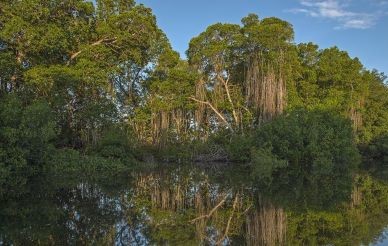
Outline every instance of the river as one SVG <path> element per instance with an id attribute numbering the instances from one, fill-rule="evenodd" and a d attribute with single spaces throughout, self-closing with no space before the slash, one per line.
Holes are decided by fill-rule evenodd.
<path id="1" fill-rule="evenodd" d="M 271 184 L 267 189 L 256 185 L 249 177 L 249 173 L 231 168 L 205 169 L 190 166 L 165 166 L 149 171 L 136 171 L 115 176 L 107 176 L 85 177 L 81 175 L 64 175 L 57 177 L 42 174 L 32 179 L 19 190 L 10 191 L 0 202 L 0 245 L 388 245 L 388 184 L 365 174 L 355 175 L 349 190 L 344 196 L 328 195 L 328 187 L 322 190 L 312 189 L 291 184 L 284 185 Z"/>

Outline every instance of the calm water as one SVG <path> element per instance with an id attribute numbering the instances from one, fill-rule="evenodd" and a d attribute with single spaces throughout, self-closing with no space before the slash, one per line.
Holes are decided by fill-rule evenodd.
<path id="1" fill-rule="evenodd" d="M 150 172 L 136 172 L 118 177 L 81 177 L 77 176 L 59 177 L 37 177 L 18 190 L 10 191 L 0 202 L 0 245 L 245 245 L 388 245 L 388 184 L 366 175 L 359 175 L 355 177 L 348 191 L 344 190 L 342 195 L 330 193 L 331 187 L 326 187 L 320 190 L 288 184 L 284 185 L 271 184 L 271 188 L 260 188 L 250 181 L 249 174 L 235 170 L 226 169 L 207 171 L 192 167 L 168 168 L 164 167 Z"/>

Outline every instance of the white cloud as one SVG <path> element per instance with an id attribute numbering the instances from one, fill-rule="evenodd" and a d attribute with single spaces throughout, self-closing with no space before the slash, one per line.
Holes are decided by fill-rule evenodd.
<path id="1" fill-rule="evenodd" d="M 363 19 L 351 19 L 344 22 L 342 26 L 344 27 L 342 28 L 346 28 L 363 29 L 367 29 L 371 27 L 375 24 L 375 21 L 372 19 L 365 18 Z"/>
<path id="2" fill-rule="evenodd" d="M 302 13 L 312 17 L 319 18 L 329 19 L 335 21 L 337 24 L 336 29 L 367 29 L 373 27 L 376 23 L 377 19 L 382 15 L 378 12 L 372 13 L 356 12 L 348 10 L 349 6 L 348 7 L 349 0 L 299 0 L 301 7 L 289 10 L 288 11 L 296 14 L 298 13 Z M 377 0 L 380 6 L 384 3 L 388 2 L 388 0 Z"/>

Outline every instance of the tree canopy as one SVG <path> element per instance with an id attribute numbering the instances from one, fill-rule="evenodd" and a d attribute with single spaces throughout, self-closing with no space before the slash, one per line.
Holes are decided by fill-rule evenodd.
<path id="1" fill-rule="evenodd" d="M 2 129 L 24 127 L 24 118 L 36 125 L 36 135 L 41 127 L 55 129 L 53 139 L 49 142 L 58 149 L 69 148 L 85 153 L 93 152 L 101 146 L 112 128 L 120 132 L 130 141 L 118 140 L 130 149 L 130 153 L 146 153 L 132 148 L 162 150 L 171 147 L 210 142 L 223 134 L 224 145 L 230 146 L 232 141 L 243 138 L 252 132 L 273 122 L 276 128 L 276 119 L 301 108 L 313 116 L 319 110 L 338 115 L 332 121 L 347 122 L 352 126 L 353 143 L 365 145 L 388 133 L 388 91 L 385 75 L 365 68 L 359 59 L 350 57 L 348 53 L 336 47 L 321 49 L 314 43 L 295 44 L 292 24 L 275 17 L 261 19 L 255 14 L 250 14 L 241 20 L 241 24 L 219 23 L 211 25 L 190 41 L 186 60 L 181 59 L 178 53 L 172 49 L 167 37 L 159 27 L 151 9 L 134 1 L 110 0 L 99 0 L 93 3 L 85 0 L 61 1 L 57 0 L 7 1 L 0 2 L 0 90 L 2 114 Z M 9 106 L 18 109 L 19 113 L 9 111 Z M 37 153 L 33 159 L 37 162 L 41 161 Z M 331 130 L 338 126 L 329 124 Z M 233 160 L 233 152 L 227 155 Z M 291 129 L 293 124 L 283 126 Z M 28 137 L 18 136 L 25 141 Z M 240 144 L 253 144 L 246 141 Z M 217 156 L 223 156 L 219 150 Z M 287 138 L 298 138 L 292 135 Z"/>

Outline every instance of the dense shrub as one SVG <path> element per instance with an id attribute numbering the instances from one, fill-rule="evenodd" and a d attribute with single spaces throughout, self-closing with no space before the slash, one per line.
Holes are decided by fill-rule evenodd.
<path id="1" fill-rule="evenodd" d="M 0 100 L 0 187 L 7 188 L 23 184 L 28 176 L 35 171 L 39 170 L 50 157 L 51 152 L 54 148 L 52 142 L 56 135 L 55 126 L 50 107 L 45 102 L 35 102 L 26 106 L 22 105 L 21 101 L 13 94 L 8 96 L 3 96 Z"/>
<path id="2" fill-rule="evenodd" d="M 253 141 L 252 134 L 253 133 L 249 132 L 247 133 L 234 135 L 231 139 L 231 141 L 227 144 L 226 148 L 229 156 L 229 159 L 234 162 L 249 162 L 251 158 L 251 150 L 253 146 Z M 253 155 L 252 158 L 254 158 Z"/>
<path id="3" fill-rule="evenodd" d="M 360 161 L 360 156 L 354 142 L 353 134 L 350 122 L 337 115 L 328 112 L 316 111 L 310 112 L 302 110 L 298 110 L 281 116 L 272 122 L 266 124 L 258 129 L 254 137 L 254 145 L 256 149 L 253 152 L 251 158 L 251 167 L 258 180 L 270 180 L 275 179 L 277 184 L 291 185 L 297 187 L 303 187 L 304 192 L 304 196 L 313 195 L 319 197 L 319 201 L 326 201 L 349 194 L 351 182 L 351 176 Z"/>
<path id="4" fill-rule="evenodd" d="M 374 172 L 380 176 L 385 176 L 387 179 L 388 169 L 388 134 L 377 137 L 366 146 L 363 146 L 362 149 L 364 160 L 363 164 L 365 168 Z"/>
<path id="5" fill-rule="evenodd" d="M 132 142 L 130 138 L 131 135 L 126 131 L 118 126 L 112 127 L 104 131 L 102 136 L 97 145 L 92 151 L 93 153 L 102 157 L 107 158 L 119 159 L 125 161 L 129 160 L 133 160 L 135 152 L 134 147 L 135 143 Z"/>
<path id="6" fill-rule="evenodd" d="M 128 171 L 130 164 L 124 163 L 118 159 L 106 158 L 100 156 L 92 155 L 86 155 L 82 154 L 75 150 L 71 149 L 62 149 L 60 150 L 56 150 L 52 155 L 53 157 L 51 161 L 49 161 L 46 167 L 46 171 L 53 175 L 71 174 L 84 175 L 86 176 L 91 175 L 101 174 L 108 175 L 114 175 Z"/>
<path id="7" fill-rule="evenodd" d="M 282 160 L 275 156 L 271 151 L 271 149 L 257 148 L 252 148 L 251 153 L 251 160 L 252 170 L 251 174 L 252 176 L 265 184 L 269 184 L 272 182 L 274 173 L 278 170 L 287 167 L 288 163 L 286 160 Z"/>

